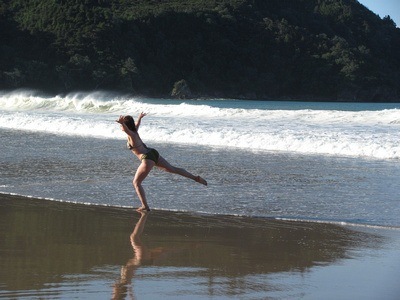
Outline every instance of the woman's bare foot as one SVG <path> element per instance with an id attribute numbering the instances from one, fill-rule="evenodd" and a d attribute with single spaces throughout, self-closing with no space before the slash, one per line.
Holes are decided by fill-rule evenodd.
<path id="1" fill-rule="evenodd" d="M 197 176 L 195 180 L 195 181 L 204 185 L 207 186 L 207 181 L 201 177 L 199 176 Z"/>
<path id="2" fill-rule="evenodd" d="M 150 208 L 148 207 L 142 206 L 138 208 L 137 207 L 136 211 L 141 212 L 151 211 L 150 210 Z"/>

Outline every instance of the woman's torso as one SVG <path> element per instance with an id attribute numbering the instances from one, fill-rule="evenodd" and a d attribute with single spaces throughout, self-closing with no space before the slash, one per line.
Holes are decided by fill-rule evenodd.
<path id="1" fill-rule="evenodd" d="M 136 133 L 132 136 L 128 136 L 128 146 L 131 151 L 140 159 L 141 156 L 149 151 L 149 150 L 145 144 L 143 142 L 140 137 L 138 133 Z"/>

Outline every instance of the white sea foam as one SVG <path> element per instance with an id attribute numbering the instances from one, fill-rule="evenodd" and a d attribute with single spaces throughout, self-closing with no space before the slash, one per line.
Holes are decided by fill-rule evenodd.
<path id="1" fill-rule="evenodd" d="M 400 110 L 394 108 L 390 109 L 354 111 L 311 109 L 286 110 L 259 108 L 237 108 L 221 105 L 212 105 L 201 102 L 180 102 L 147 100 L 123 97 L 108 93 L 77 93 L 64 96 L 44 97 L 31 92 L 15 92 L 0 95 L 0 128 L 27 130 L 60 134 L 122 139 L 124 136 L 115 120 L 119 114 L 135 114 L 145 110 L 149 115 L 143 123 L 141 129 L 142 138 L 147 141 L 180 143 L 261 150 L 282 151 L 368 157 L 384 159 L 400 159 Z"/>

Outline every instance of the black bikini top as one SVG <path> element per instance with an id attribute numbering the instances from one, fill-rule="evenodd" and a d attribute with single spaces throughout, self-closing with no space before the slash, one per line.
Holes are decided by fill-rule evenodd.
<path id="1" fill-rule="evenodd" d="M 147 147 L 142 141 L 142 144 L 137 146 L 133 146 L 128 143 L 130 142 L 127 142 L 127 146 L 129 150 L 132 150 L 139 147 L 143 145 L 146 149 Z"/>

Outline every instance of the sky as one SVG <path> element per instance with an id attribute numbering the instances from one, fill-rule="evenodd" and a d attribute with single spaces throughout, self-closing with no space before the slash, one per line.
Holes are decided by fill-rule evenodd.
<path id="1" fill-rule="evenodd" d="M 370 10 L 376 14 L 377 14 L 382 18 L 388 15 L 389 15 L 392 20 L 396 23 L 397 27 L 400 27 L 400 0 L 358 0 L 358 2 L 362 4 L 368 8 Z"/>

